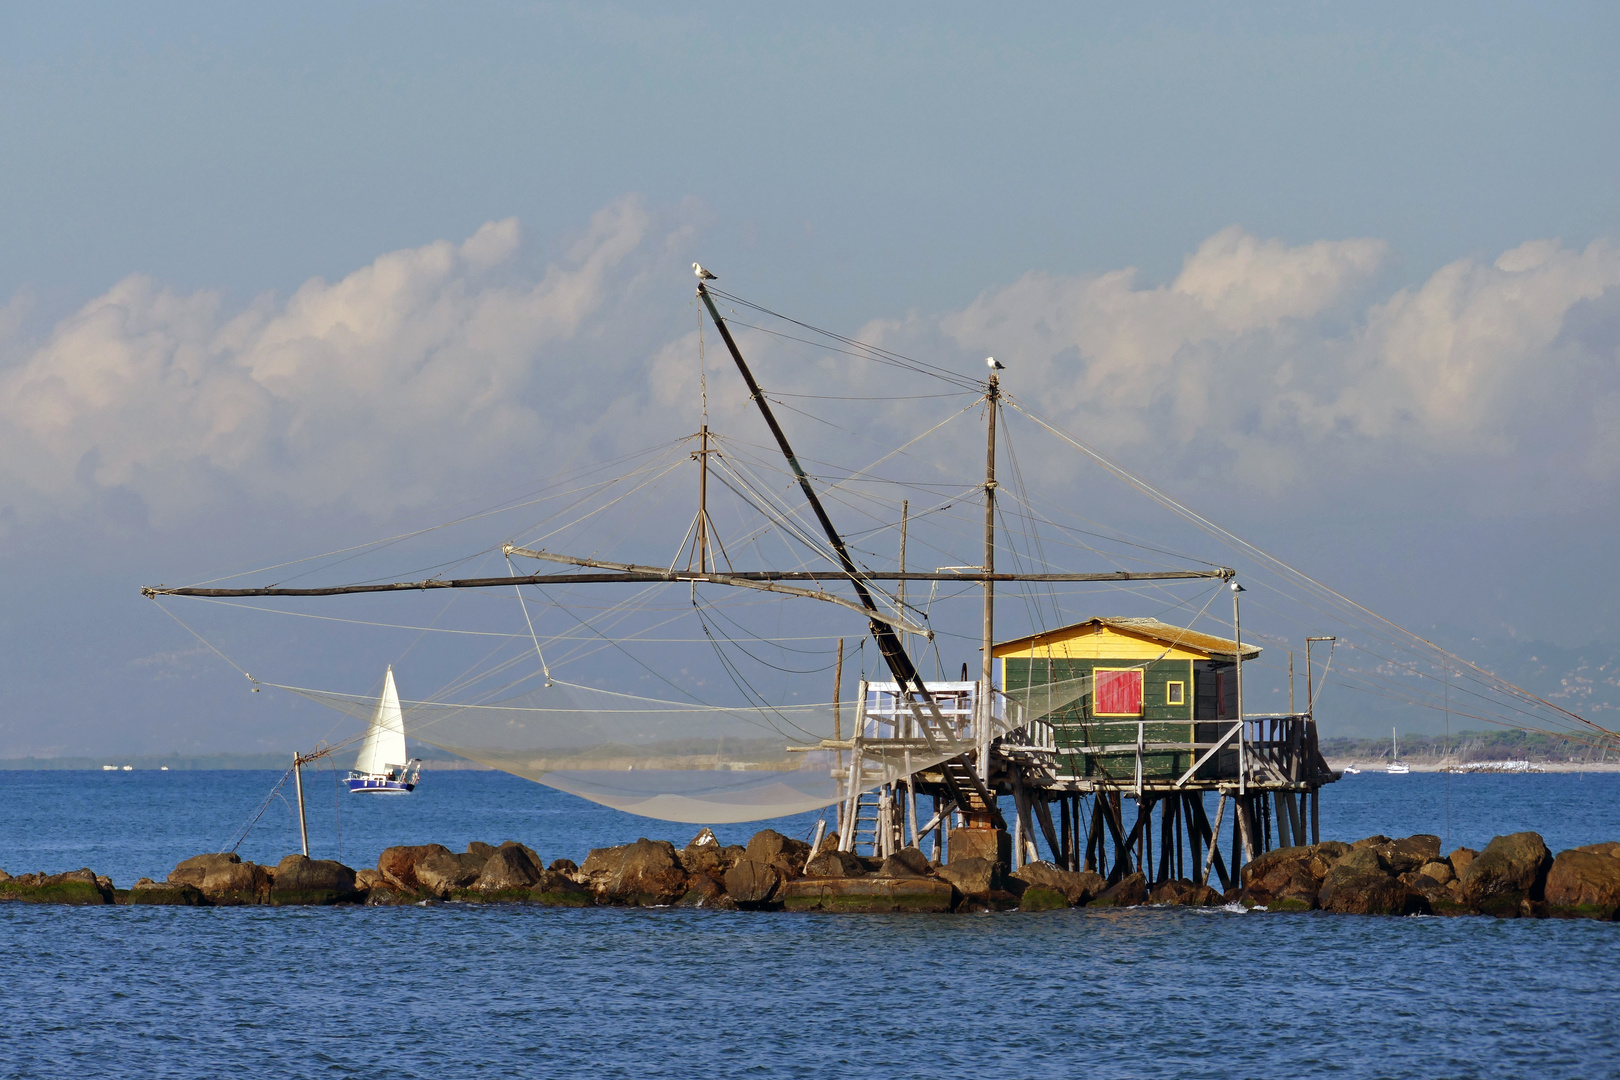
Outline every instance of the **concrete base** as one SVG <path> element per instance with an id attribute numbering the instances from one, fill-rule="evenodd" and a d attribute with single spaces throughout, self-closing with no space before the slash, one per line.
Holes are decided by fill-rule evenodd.
<path id="1" fill-rule="evenodd" d="M 862 878 L 809 878 L 788 882 L 781 898 L 786 910 L 861 913 L 909 912 L 949 912 L 951 907 L 953 891 L 950 883 L 931 878 Z"/>
<path id="2" fill-rule="evenodd" d="M 963 859 L 984 858 L 998 863 L 1005 868 L 1011 865 L 1011 838 L 1007 831 L 994 829 L 959 828 L 948 831 L 948 861 L 953 863 Z"/>

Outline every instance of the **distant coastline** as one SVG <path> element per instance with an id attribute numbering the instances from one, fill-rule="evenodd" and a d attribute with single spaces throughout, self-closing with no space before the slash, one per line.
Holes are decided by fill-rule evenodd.
<path id="1" fill-rule="evenodd" d="M 291 753 L 222 753 L 190 755 L 147 755 L 95 757 L 80 756 L 0 758 L 0 771 L 104 771 L 105 766 L 111 765 L 121 772 L 126 764 L 134 771 L 256 770 L 282 772 L 291 766 Z M 487 770 L 487 766 L 464 759 L 446 757 L 423 757 L 423 771 Z M 353 763 L 351 751 L 347 763 L 339 763 L 339 769 L 345 771 Z"/>

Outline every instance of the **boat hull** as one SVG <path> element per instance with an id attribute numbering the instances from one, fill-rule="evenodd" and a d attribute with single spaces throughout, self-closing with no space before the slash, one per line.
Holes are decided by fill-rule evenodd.
<path id="1" fill-rule="evenodd" d="M 400 795 L 412 793 L 415 783 L 368 776 L 351 776 L 346 781 L 351 794 L 387 794 Z"/>

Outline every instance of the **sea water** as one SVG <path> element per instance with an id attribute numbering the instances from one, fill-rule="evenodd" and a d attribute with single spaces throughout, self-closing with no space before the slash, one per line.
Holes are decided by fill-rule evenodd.
<path id="1" fill-rule="evenodd" d="M 0 920 L 0 1075 L 307 1076 L 649 1075 L 1262 1077 L 1299 1076 L 1620 1076 L 1620 926 L 1582 921 L 1396 918 L 1151 909 L 956 916 L 828 916 L 676 910 L 560 910 L 518 906 L 292 909 L 62 908 L 3 903 Z M 89 866 L 125 887 L 140 875 L 161 879 L 180 857 L 227 846 L 262 807 L 239 851 L 269 864 L 299 845 L 290 792 L 265 804 L 277 774 L 0 772 L 0 866 L 13 873 Z M 697 827 L 636 818 L 494 772 L 429 772 L 415 795 L 393 798 L 340 795 L 330 773 L 305 775 L 312 854 L 365 866 L 388 844 L 520 839 L 551 860 L 645 835 L 683 843 Z M 1363 774 L 1323 791 L 1324 838 L 1431 832 L 1477 849 L 1496 834 L 1533 828 L 1555 849 L 1620 837 L 1620 775 L 1455 776 Z M 716 826 L 722 842 L 742 842 L 759 824 Z M 783 832 L 808 836 L 814 814 L 774 823 Z"/>

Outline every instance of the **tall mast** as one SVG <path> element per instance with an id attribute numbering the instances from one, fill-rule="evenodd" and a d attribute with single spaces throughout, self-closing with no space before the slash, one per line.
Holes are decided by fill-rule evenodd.
<path id="1" fill-rule="evenodd" d="M 997 374 L 992 370 L 988 382 L 986 397 L 988 408 L 988 428 L 984 493 L 985 512 L 983 569 L 985 573 L 982 636 L 982 666 L 981 671 L 986 702 L 990 691 L 993 669 L 992 653 L 994 630 L 994 581 L 989 577 L 994 573 L 995 557 L 994 517 L 995 513 L 997 419 L 999 408 L 999 382 Z"/>

